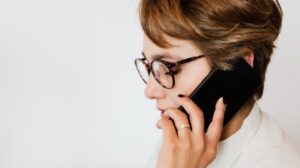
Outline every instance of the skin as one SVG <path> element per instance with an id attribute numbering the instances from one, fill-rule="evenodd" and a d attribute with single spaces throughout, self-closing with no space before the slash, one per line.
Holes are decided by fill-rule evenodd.
<path id="1" fill-rule="evenodd" d="M 216 108 L 213 119 L 209 127 L 207 132 L 204 132 L 204 123 L 203 114 L 201 110 L 192 100 L 187 97 L 205 77 L 212 68 L 208 57 L 204 57 L 180 66 L 181 71 L 175 76 L 175 86 L 171 89 L 166 89 L 159 85 L 151 74 L 144 92 L 146 97 L 156 101 L 156 106 L 162 113 L 161 118 L 157 122 L 157 127 L 162 130 L 163 136 L 163 141 L 158 158 L 157 167 L 170 168 L 183 167 L 187 168 L 202 167 L 207 167 L 216 157 L 217 146 L 219 141 L 227 138 L 239 130 L 244 120 L 250 112 L 254 102 L 253 100 L 249 100 L 237 113 L 227 125 L 223 129 L 223 118 L 226 107 L 221 97 L 216 104 Z M 144 35 L 143 42 L 143 52 L 146 58 L 149 62 L 153 60 L 155 55 L 167 55 L 162 60 L 173 62 L 183 59 L 204 54 L 192 41 L 177 39 L 166 36 L 167 41 L 171 43 L 175 47 L 167 48 L 162 48 L 153 43 L 148 37 Z M 177 109 L 180 105 L 184 107 L 189 114 L 193 130 L 186 128 L 176 130 L 180 125 L 188 123 L 188 119 L 182 112 Z M 245 59 L 252 67 L 254 56 L 250 49 L 245 49 Z M 178 97 L 178 94 L 187 95 L 182 98 Z M 174 120 L 175 126 L 170 119 L 170 118 Z"/>

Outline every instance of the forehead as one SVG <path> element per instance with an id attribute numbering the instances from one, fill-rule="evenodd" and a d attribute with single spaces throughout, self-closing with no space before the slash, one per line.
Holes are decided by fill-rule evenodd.
<path id="1" fill-rule="evenodd" d="M 202 54 L 201 50 L 191 41 L 187 40 L 178 39 L 167 36 L 163 36 L 169 43 L 173 45 L 172 47 L 168 48 L 163 48 L 159 46 L 154 43 L 145 35 L 144 34 L 143 41 L 143 51 L 142 51 L 147 59 L 152 60 L 154 55 L 163 55 L 166 57 L 170 57 L 174 59 L 184 59 L 193 56 Z"/>

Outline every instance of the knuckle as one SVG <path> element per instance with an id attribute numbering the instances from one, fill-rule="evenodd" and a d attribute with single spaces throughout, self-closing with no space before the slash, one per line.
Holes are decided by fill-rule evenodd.
<path id="1" fill-rule="evenodd" d="M 197 109 L 195 108 L 193 111 L 195 112 L 193 113 L 195 117 L 199 118 L 203 117 L 203 113 Z"/>
<path id="2" fill-rule="evenodd" d="M 170 126 L 171 122 L 170 124 L 170 120 L 166 119 L 161 119 L 160 123 L 162 127 L 166 128 Z"/>
<path id="3" fill-rule="evenodd" d="M 167 122 L 167 120 L 165 119 L 160 119 L 159 121 L 159 125 L 160 123 L 163 127 L 166 126 Z"/>
<path id="4" fill-rule="evenodd" d="M 169 108 L 165 110 L 164 113 L 164 114 L 168 114 L 168 115 L 172 112 L 171 108 Z"/>
<path id="5" fill-rule="evenodd" d="M 211 148 L 207 148 L 206 151 L 207 154 L 209 158 L 214 159 L 216 158 L 217 150 L 215 148 L 209 147 Z"/>
<path id="6" fill-rule="evenodd" d="M 187 97 L 183 97 L 182 100 L 183 103 L 189 104 L 193 102 L 192 99 L 191 99 Z"/>
<path id="7" fill-rule="evenodd" d="M 217 112 L 215 112 L 216 114 L 213 118 L 213 120 L 218 121 L 222 121 L 223 117 L 223 115 L 217 115 Z"/>
<path id="8" fill-rule="evenodd" d="M 168 119 L 164 119 L 165 121 L 165 126 L 169 128 L 173 127 L 173 125 L 172 121 Z"/>
<path id="9" fill-rule="evenodd" d="M 180 118 L 181 119 L 185 117 L 187 117 L 181 112 L 179 112 L 181 111 L 176 108 L 169 108 L 169 109 L 165 111 L 167 115 L 170 115 L 168 116 L 175 118 L 173 117 L 178 118 Z"/>
<path id="10" fill-rule="evenodd" d="M 195 103 L 192 99 L 186 98 L 188 99 L 184 99 L 183 106 L 185 107 L 189 107 L 190 111 L 190 112 L 195 114 L 200 115 L 201 110 L 200 109 Z"/>
<path id="11" fill-rule="evenodd" d="M 217 124 L 221 122 L 221 118 L 219 117 L 214 117 L 213 119 L 213 123 Z"/>
<path id="12" fill-rule="evenodd" d="M 222 120 L 213 120 L 211 123 L 213 127 L 214 127 L 219 130 L 220 129 L 222 129 L 223 125 L 222 124 Z"/>
<path id="13" fill-rule="evenodd" d="M 169 142 L 167 146 L 168 151 L 172 153 L 176 153 L 178 149 L 177 146 L 177 144 L 173 141 L 174 142 Z"/>
<path id="14" fill-rule="evenodd" d="M 201 143 L 197 143 L 197 144 L 194 148 L 197 153 L 203 153 L 204 149 L 205 151 L 205 147 L 204 143 L 200 142 Z"/>
<path id="15" fill-rule="evenodd" d="M 192 144 L 190 140 L 182 140 L 181 143 L 181 149 L 184 151 L 190 151 L 192 148 Z"/>
<path id="16" fill-rule="evenodd" d="M 176 113 L 176 109 L 172 107 L 170 108 L 168 108 L 164 113 L 168 115 L 174 115 L 172 114 Z"/>

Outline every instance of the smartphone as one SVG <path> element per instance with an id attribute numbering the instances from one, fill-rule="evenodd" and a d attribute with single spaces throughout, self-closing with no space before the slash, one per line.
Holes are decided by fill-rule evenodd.
<path id="1" fill-rule="evenodd" d="M 189 97 L 200 107 L 204 114 L 205 127 L 205 131 L 207 131 L 209 125 L 212 120 L 214 113 L 217 100 L 222 96 L 227 104 L 223 124 L 226 125 L 230 120 L 249 98 L 254 95 L 255 92 L 263 82 L 255 70 L 243 59 L 240 59 L 229 62 L 232 66 L 232 70 L 221 70 L 216 68 L 211 70 L 209 74 L 204 78 L 191 94 Z M 179 109 L 188 115 L 182 106 L 180 106 Z"/>

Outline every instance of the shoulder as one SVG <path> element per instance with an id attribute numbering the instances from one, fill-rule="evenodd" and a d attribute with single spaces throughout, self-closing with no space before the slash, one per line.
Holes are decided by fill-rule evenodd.
<path id="1" fill-rule="evenodd" d="M 256 137 L 250 145 L 248 149 L 248 157 L 252 158 L 256 163 L 256 167 L 291 168 L 296 167 L 300 165 L 300 159 L 298 151 L 294 148 L 286 133 L 281 127 L 276 120 L 266 113 L 261 112 L 262 122 L 259 130 Z"/>

